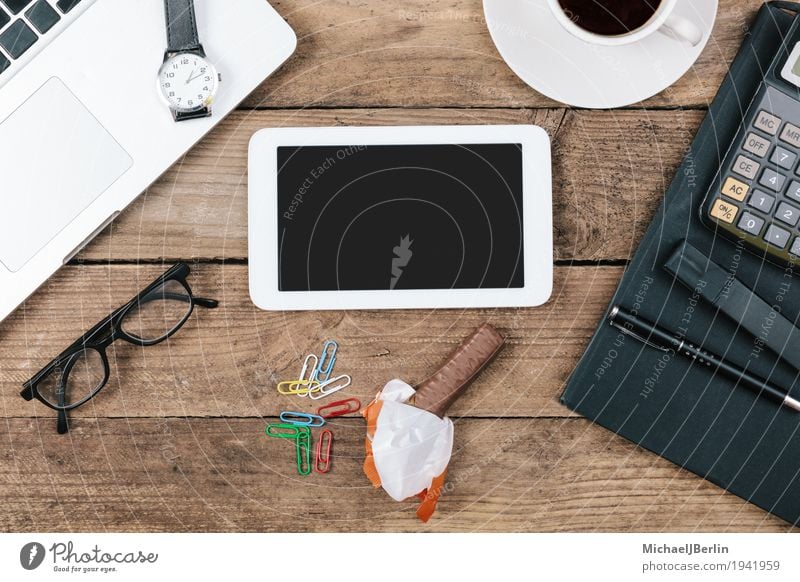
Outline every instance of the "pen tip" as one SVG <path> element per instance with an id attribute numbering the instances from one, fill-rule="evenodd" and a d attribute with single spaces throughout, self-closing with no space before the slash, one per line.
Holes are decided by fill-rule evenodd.
<path id="1" fill-rule="evenodd" d="M 800 401 L 795 399 L 790 396 L 786 396 L 783 403 L 786 406 L 800 413 Z"/>

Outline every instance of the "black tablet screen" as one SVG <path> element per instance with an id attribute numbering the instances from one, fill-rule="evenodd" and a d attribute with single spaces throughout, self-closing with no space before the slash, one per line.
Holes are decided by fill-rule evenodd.
<path id="1" fill-rule="evenodd" d="M 336 146 L 278 147 L 278 217 L 279 287 L 280 291 L 486 289 L 524 287 L 523 252 L 522 146 L 518 144 L 475 144 L 469 145 Z"/>

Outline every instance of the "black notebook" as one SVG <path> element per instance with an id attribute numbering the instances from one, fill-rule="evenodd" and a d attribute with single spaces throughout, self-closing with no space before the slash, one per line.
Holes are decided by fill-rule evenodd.
<path id="1" fill-rule="evenodd" d="M 800 415 L 740 387 L 699 363 L 678 356 L 664 361 L 664 353 L 624 336 L 603 318 L 561 397 L 565 405 L 597 423 L 796 525 L 800 522 Z M 800 315 L 800 269 L 790 270 L 764 260 L 704 226 L 699 217 L 702 202 L 762 80 L 762 75 L 778 52 L 792 50 L 783 42 L 796 16 L 784 9 L 799 5 L 780 1 L 763 5 L 687 155 L 630 264 L 612 301 L 667 329 L 683 332 L 687 340 L 700 344 L 781 387 L 790 388 L 792 397 L 800 398 L 799 373 L 768 350 L 754 350 L 754 338 L 735 323 L 695 296 L 663 269 L 665 262 L 684 239 L 719 264 L 736 272 L 736 278 L 771 303 L 779 303 L 784 317 L 797 322 Z"/>

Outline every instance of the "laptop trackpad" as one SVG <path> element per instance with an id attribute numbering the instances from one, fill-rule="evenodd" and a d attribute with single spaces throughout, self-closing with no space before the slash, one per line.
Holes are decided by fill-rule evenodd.
<path id="1" fill-rule="evenodd" d="M 59 78 L 49 80 L 13 113 L 0 124 L 0 250 L 0 263 L 13 272 L 18 271 L 51 240 L 132 166 L 132 159 Z M 94 226 L 98 226 L 107 216 L 100 216 Z"/>

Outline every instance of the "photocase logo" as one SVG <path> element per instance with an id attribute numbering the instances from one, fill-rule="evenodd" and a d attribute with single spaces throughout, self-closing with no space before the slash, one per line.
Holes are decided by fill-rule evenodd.
<path id="1" fill-rule="evenodd" d="M 392 259 L 392 263 L 390 289 L 394 290 L 403 273 L 403 269 L 407 266 L 413 254 L 411 247 L 413 240 L 410 240 L 410 233 L 401 238 L 399 246 L 393 247 L 394 258 Z"/>
<path id="2" fill-rule="evenodd" d="M 44 546 L 37 542 L 30 542 L 23 546 L 20 552 L 20 562 L 22 567 L 27 570 L 33 570 L 40 566 L 44 559 L 46 554 Z"/>

